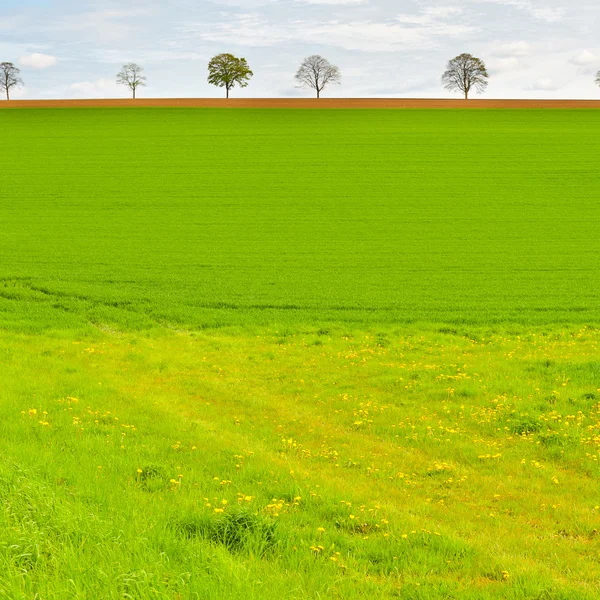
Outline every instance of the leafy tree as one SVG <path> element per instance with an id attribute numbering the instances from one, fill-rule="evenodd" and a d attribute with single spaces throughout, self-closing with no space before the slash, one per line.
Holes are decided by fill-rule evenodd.
<path id="1" fill-rule="evenodd" d="M 146 86 L 146 78 L 143 74 L 144 68 L 134 63 L 128 63 L 122 67 L 121 71 L 117 75 L 117 84 L 125 85 L 131 89 L 133 94 L 133 99 L 136 99 L 136 89 L 141 86 Z"/>
<path id="2" fill-rule="evenodd" d="M 304 59 L 294 78 L 299 82 L 299 87 L 306 87 L 314 89 L 318 98 L 327 85 L 334 83 L 341 84 L 341 73 L 338 67 L 331 64 L 324 58 L 318 55 L 313 55 Z"/>
<path id="3" fill-rule="evenodd" d="M 24 84 L 20 77 L 20 71 L 12 62 L 2 62 L 0 65 L 0 90 L 3 90 L 6 94 L 7 100 L 10 100 L 10 90 L 14 87 L 16 87 Z"/>
<path id="4" fill-rule="evenodd" d="M 487 89 L 489 76 L 484 62 L 480 59 L 465 53 L 454 58 L 448 62 L 447 69 L 442 77 L 442 81 L 446 89 L 452 91 L 458 90 L 464 93 L 465 99 L 468 99 L 470 90 L 475 89 L 478 93 L 482 93 Z"/>
<path id="5" fill-rule="evenodd" d="M 208 66 L 209 75 L 208 82 L 218 87 L 226 87 L 226 98 L 229 98 L 229 93 L 236 85 L 242 88 L 247 86 L 253 74 L 245 58 L 238 58 L 231 54 L 227 53 L 223 53 L 212 58 Z"/>

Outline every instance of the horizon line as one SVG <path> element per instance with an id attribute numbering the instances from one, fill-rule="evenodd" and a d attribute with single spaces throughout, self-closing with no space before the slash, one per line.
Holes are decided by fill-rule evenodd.
<path id="1" fill-rule="evenodd" d="M 265 98 L 219 98 L 194 97 L 190 98 L 136 98 L 46 99 L 24 99 L 4 100 L 0 102 L 0 108 L 6 109 L 29 108 L 129 108 L 137 107 L 192 108 L 323 108 L 388 108 L 407 109 L 411 108 L 452 109 L 486 108 L 490 109 L 545 108 L 566 109 L 581 108 L 600 109 L 600 100 L 580 99 L 496 99 L 476 98 L 467 100 L 452 98 L 396 98 L 384 97 L 312 98 L 283 98 L 279 97 Z"/>

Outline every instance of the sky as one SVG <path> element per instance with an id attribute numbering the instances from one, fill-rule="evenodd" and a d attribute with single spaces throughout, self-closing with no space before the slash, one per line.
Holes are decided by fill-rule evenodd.
<path id="1" fill-rule="evenodd" d="M 255 75 L 247 88 L 233 90 L 232 97 L 311 97 L 312 91 L 297 88 L 294 75 L 303 57 L 319 53 L 342 70 L 342 84 L 326 89 L 324 97 L 461 97 L 442 88 L 441 76 L 449 59 L 465 51 L 485 60 L 491 79 L 485 98 L 600 98 L 600 88 L 593 82 L 600 65 L 600 2 L 596 0 L 164 0 L 0 0 L 0 61 L 11 61 L 19 67 L 26 86 L 13 92 L 13 97 L 34 99 L 127 97 L 129 91 L 115 82 L 117 72 L 124 63 L 136 62 L 144 67 L 149 85 L 138 92 L 138 97 L 221 97 L 224 91 L 207 84 L 207 63 L 213 55 L 226 51 L 247 59 Z"/>

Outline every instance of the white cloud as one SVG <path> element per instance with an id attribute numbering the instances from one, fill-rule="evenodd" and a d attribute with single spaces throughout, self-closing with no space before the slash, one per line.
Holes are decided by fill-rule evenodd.
<path id="1" fill-rule="evenodd" d="M 334 5 L 350 5 L 367 4 L 368 0 L 301 0 L 309 4 Z"/>
<path id="2" fill-rule="evenodd" d="M 566 13 L 566 9 L 562 7 L 539 7 L 527 6 L 527 8 L 530 12 L 536 19 L 550 23 L 559 23 L 564 17 Z"/>
<path id="3" fill-rule="evenodd" d="M 504 58 L 521 57 L 529 55 L 532 50 L 531 45 L 525 41 L 516 41 L 498 46 L 492 50 L 492 54 L 495 56 Z"/>
<path id="4" fill-rule="evenodd" d="M 359 21 L 346 23 L 336 22 L 325 23 L 306 27 L 305 32 L 307 41 L 325 41 L 330 45 L 334 45 L 347 50 L 358 50 L 374 52 L 382 51 L 386 52 L 404 49 L 411 49 L 421 51 L 435 47 L 439 38 L 458 38 L 474 30 L 472 27 L 458 24 L 454 25 L 438 22 L 429 21 L 409 26 L 410 18 L 400 17 L 387 22 L 379 22 Z"/>
<path id="5" fill-rule="evenodd" d="M 123 95 L 123 92 L 119 88 L 114 80 L 103 78 L 92 81 L 85 81 L 73 83 L 68 86 L 67 93 L 68 97 L 75 98 L 108 98 Z"/>
<path id="6" fill-rule="evenodd" d="M 47 23 L 39 27 L 39 30 L 65 34 L 83 35 L 89 40 L 94 39 L 109 42 L 130 38 L 136 32 L 143 29 L 143 20 L 154 15 L 154 10 L 149 8 L 132 8 L 117 10 L 101 10 L 78 13 L 71 13 L 63 15 L 58 19 Z"/>
<path id="7" fill-rule="evenodd" d="M 424 50 L 436 47 L 438 39 L 462 37 L 475 31 L 475 27 L 459 23 L 450 23 L 445 20 L 460 13 L 460 9 L 453 7 L 424 8 L 419 14 L 400 14 L 391 19 L 379 21 L 371 20 L 339 20 L 319 21 L 299 20 L 275 23 L 263 18 L 257 13 L 241 13 L 230 15 L 215 23 L 189 24 L 181 28 L 182 34 L 187 37 L 200 38 L 211 42 L 234 43 L 239 46 L 268 47 L 284 42 L 292 42 L 315 45 L 325 44 L 348 50 L 354 50 L 368 52 L 387 52 L 410 49 Z"/>
<path id="8" fill-rule="evenodd" d="M 457 6 L 450 5 L 448 6 L 442 6 L 426 7 L 423 12 L 431 18 L 446 19 L 450 17 L 454 17 L 463 13 L 463 9 Z"/>
<path id="9" fill-rule="evenodd" d="M 556 83 L 552 78 L 546 77 L 548 78 L 540 78 L 534 81 L 530 89 L 538 91 L 555 91 L 561 89 L 563 85 Z"/>
<path id="10" fill-rule="evenodd" d="M 452 6 L 440 6 L 438 7 L 425 7 L 419 14 L 400 14 L 396 17 L 396 21 L 405 24 L 423 25 L 424 26 L 431 25 L 437 22 L 444 21 L 452 17 L 456 17 L 462 13 L 462 9 Z"/>
<path id="11" fill-rule="evenodd" d="M 548 6 L 547 0 L 480 0 L 484 3 L 496 4 L 515 7 L 528 13 L 537 20 L 549 23 L 556 23 L 561 21 L 565 15 L 567 11 L 564 6 Z"/>
<path id="12" fill-rule="evenodd" d="M 57 65 L 58 61 L 55 56 L 39 53 L 34 53 L 20 57 L 19 62 L 22 66 L 28 67 L 36 69 L 45 69 Z"/>
<path id="13" fill-rule="evenodd" d="M 503 58 L 490 62 L 490 68 L 489 70 L 492 75 L 498 73 L 510 71 L 514 71 L 520 69 L 524 66 L 521 62 L 517 57 L 506 57 L 508 58 Z"/>
<path id="14" fill-rule="evenodd" d="M 588 50 L 584 50 L 580 52 L 570 60 L 571 63 L 578 66 L 588 66 L 593 64 L 600 63 L 600 59 L 594 54 Z"/>

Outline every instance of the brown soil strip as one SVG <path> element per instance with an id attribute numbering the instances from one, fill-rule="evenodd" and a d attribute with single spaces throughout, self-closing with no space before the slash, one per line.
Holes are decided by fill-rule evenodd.
<path id="1" fill-rule="evenodd" d="M 227 108 L 330 109 L 600 109 L 600 100 L 487 100 L 411 99 L 299 99 L 218 99 L 192 98 L 174 99 L 122 99 L 64 100 L 22 100 L 0 101 L 0 108 L 121 108 L 144 107 L 218 108 Z"/>

